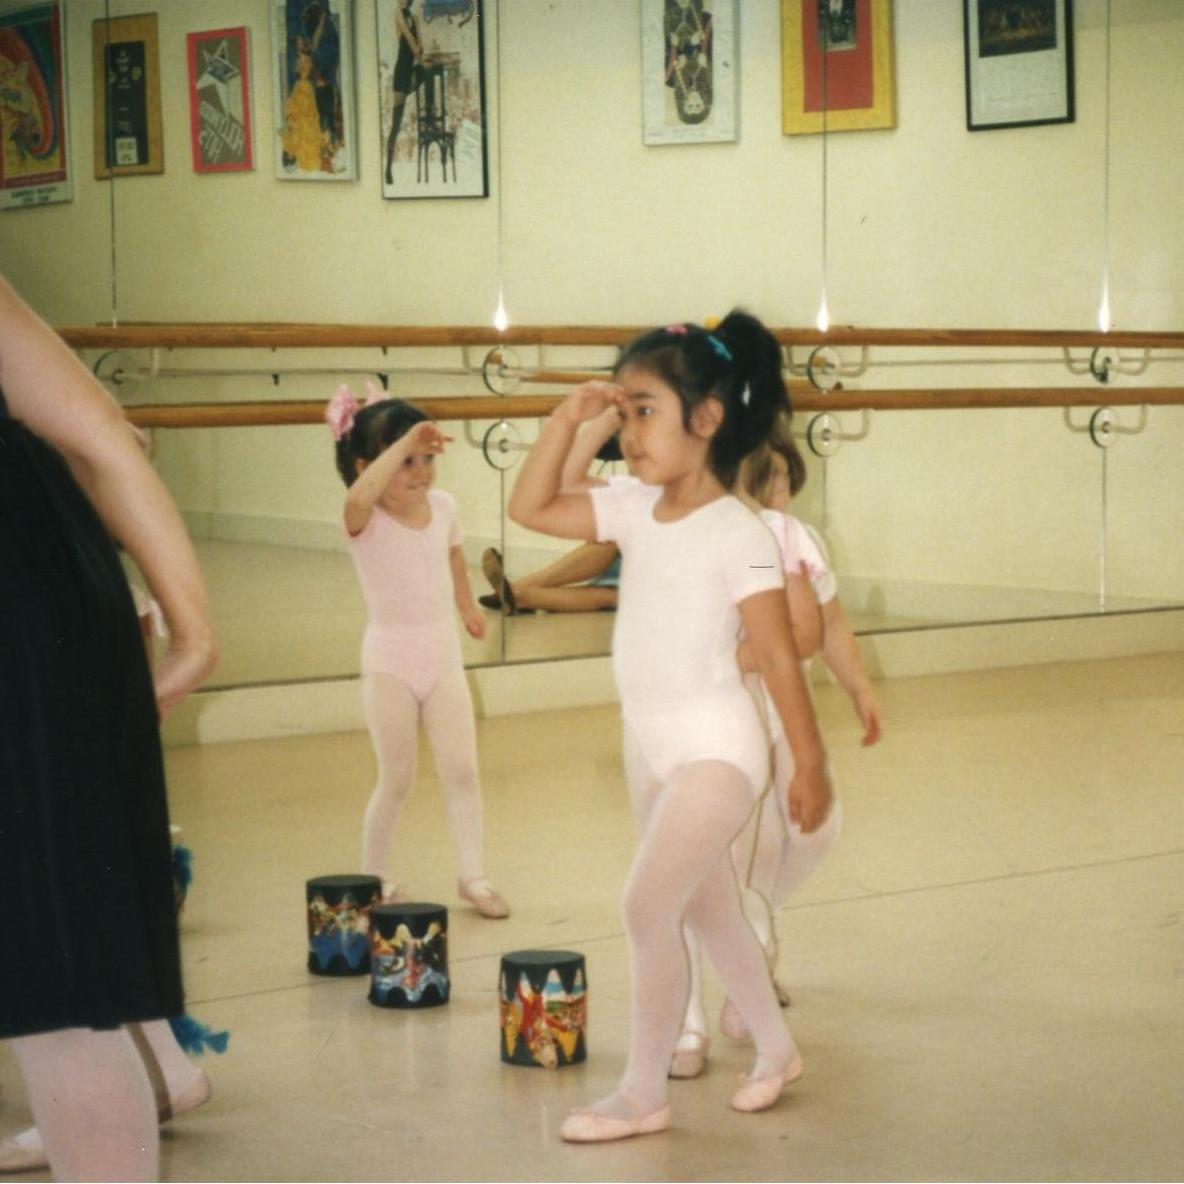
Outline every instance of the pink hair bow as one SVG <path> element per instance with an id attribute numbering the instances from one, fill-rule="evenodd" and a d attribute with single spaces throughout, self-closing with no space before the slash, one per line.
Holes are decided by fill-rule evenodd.
<path id="1" fill-rule="evenodd" d="M 367 395 L 365 405 L 370 406 L 388 400 L 390 396 L 372 380 L 368 379 L 366 383 Z"/>
<path id="2" fill-rule="evenodd" d="M 358 411 L 361 407 L 352 390 L 347 384 L 342 384 L 337 389 L 327 404 L 324 416 L 336 442 L 351 430 Z"/>

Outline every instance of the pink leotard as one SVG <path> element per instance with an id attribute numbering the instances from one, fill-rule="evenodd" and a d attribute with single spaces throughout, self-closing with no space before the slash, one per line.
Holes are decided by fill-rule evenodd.
<path id="1" fill-rule="evenodd" d="M 462 542 L 454 498 L 435 488 L 427 493 L 432 517 L 426 528 L 404 526 L 376 505 L 364 530 L 347 539 L 370 618 L 362 642 L 361 674 L 381 674 L 401 680 L 422 703 L 445 673 L 464 667 L 454 611 L 454 590 L 449 558 L 451 548 Z"/>

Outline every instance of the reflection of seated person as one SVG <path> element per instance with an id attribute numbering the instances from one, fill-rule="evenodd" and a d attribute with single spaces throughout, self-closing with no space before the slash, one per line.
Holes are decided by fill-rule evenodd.
<path id="1" fill-rule="evenodd" d="M 620 555 L 618 548 L 612 542 L 586 542 L 543 568 L 511 582 L 506 578 L 501 553 L 490 547 L 482 554 L 482 569 L 494 592 L 478 599 L 482 606 L 501 609 L 509 616 L 521 611 L 584 612 L 612 610 L 617 607 Z M 588 471 L 593 460 L 609 463 L 623 459 L 616 437 L 620 422 L 616 409 L 610 409 L 587 426 L 577 439 L 564 467 L 562 484 L 566 490 L 585 489 L 607 484 L 602 478 L 591 475 Z"/>

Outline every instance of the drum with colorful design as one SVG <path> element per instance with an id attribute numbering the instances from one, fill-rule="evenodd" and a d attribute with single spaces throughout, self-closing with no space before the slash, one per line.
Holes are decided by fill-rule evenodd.
<path id="1" fill-rule="evenodd" d="M 556 1068 L 586 1060 L 586 1030 L 587 1004 L 585 959 L 580 953 L 563 950 L 520 950 L 503 955 L 500 968 L 499 999 L 502 1061 L 511 1064 Z"/>
<path id="2" fill-rule="evenodd" d="M 306 881 L 307 926 L 309 946 L 308 969 L 311 973 L 330 976 L 362 975 L 368 972 L 370 966 L 368 936 L 370 911 L 381 898 L 381 881 L 378 877 L 354 874 L 321 876 Z"/>
<path id="3" fill-rule="evenodd" d="M 396 1008 L 418 1008 L 436 1006 L 447 1002 L 451 993 L 447 953 L 447 934 L 448 914 L 445 906 L 431 903 L 403 903 L 376 906 L 370 914 L 370 965 L 371 977 L 370 1002 L 377 1006 Z"/>

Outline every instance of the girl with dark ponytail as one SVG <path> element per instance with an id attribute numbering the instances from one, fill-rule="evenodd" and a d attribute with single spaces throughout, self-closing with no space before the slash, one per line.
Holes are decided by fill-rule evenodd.
<path id="1" fill-rule="evenodd" d="M 630 1041 L 625 1074 L 613 1094 L 565 1119 L 559 1135 L 572 1142 L 598 1142 L 663 1131 L 670 1122 L 666 1077 L 679 1032 L 689 983 L 683 923 L 695 932 L 756 1044 L 756 1064 L 730 1100 L 735 1111 L 766 1110 L 801 1072 L 802 1061 L 782 1018 L 761 945 L 744 917 L 727 853 L 768 781 L 768 739 L 737 662 L 737 641 L 744 631 L 796 759 L 792 780 L 772 790 L 788 794 L 788 812 L 806 834 L 820 826 L 829 812 L 830 788 L 821 741 L 794 645 L 777 542 L 756 515 L 730 492 L 742 459 L 768 438 L 788 402 L 776 340 L 754 317 L 734 311 L 713 330 L 681 323 L 647 333 L 625 349 L 611 382 L 589 382 L 576 389 L 548 419 L 518 478 L 509 505 L 510 517 L 525 526 L 561 537 L 615 542 L 624 557 L 612 656 L 623 713 L 626 772 L 641 838 L 625 891 L 623 908 L 633 967 Z M 577 491 L 563 488 L 562 473 L 579 426 L 612 408 L 619 414 L 621 450 L 636 481 Z"/>

